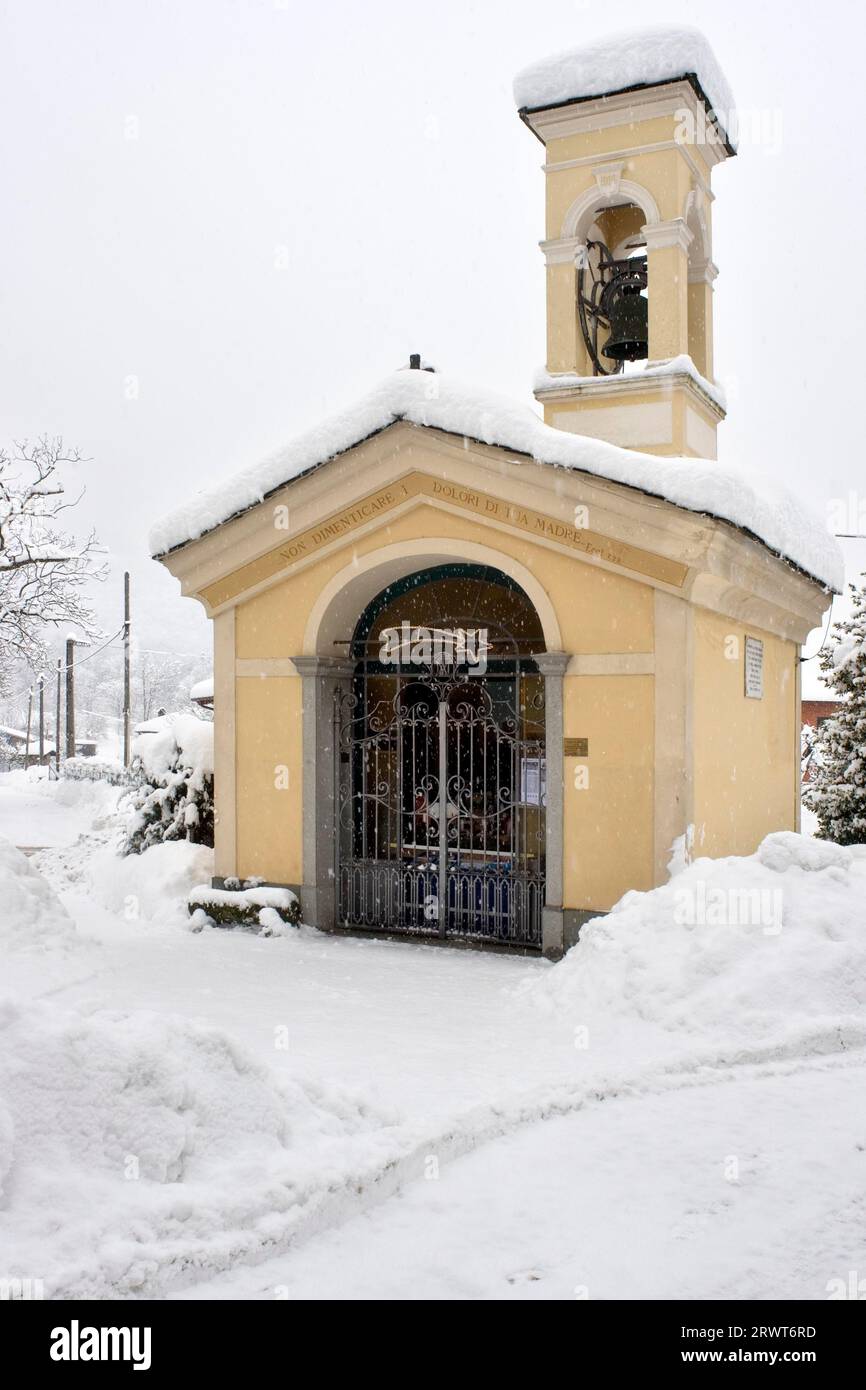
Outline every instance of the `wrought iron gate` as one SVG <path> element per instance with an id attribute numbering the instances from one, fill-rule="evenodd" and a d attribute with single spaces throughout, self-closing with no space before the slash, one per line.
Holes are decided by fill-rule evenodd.
<path id="1" fill-rule="evenodd" d="M 336 704 L 336 865 L 338 922 L 346 926 L 540 948 L 545 881 L 545 796 L 544 683 L 530 662 L 499 662 L 484 677 L 443 670 L 384 672 L 361 661 L 350 690 L 338 693 Z"/>

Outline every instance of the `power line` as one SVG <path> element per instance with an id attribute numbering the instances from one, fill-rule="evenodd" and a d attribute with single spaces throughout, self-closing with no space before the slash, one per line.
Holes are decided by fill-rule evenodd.
<path id="1" fill-rule="evenodd" d="M 65 663 L 60 662 L 59 669 L 61 674 L 84 664 L 103 651 L 123 632 L 123 625 L 100 646 L 92 651 L 86 656 L 76 661 Z M 2 700 L 13 700 L 28 694 L 38 682 L 38 674 L 36 679 L 16 692 L 2 695 Z"/>
<path id="2" fill-rule="evenodd" d="M 801 656 L 799 659 L 800 665 L 814 659 L 820 655 L 826 644 L 833 612 L 833 604 L 837 595 L 834 594 L 831 598 L 831 602 L 821 645 L 814 654 L 808 657 Z"/>

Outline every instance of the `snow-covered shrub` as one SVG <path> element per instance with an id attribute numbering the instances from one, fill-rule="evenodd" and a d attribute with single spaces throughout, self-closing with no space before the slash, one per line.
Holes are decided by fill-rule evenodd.
<path id="1" fill-rule="evenodd" d="M 222 925 L 242 925 L 261 929 L 261 935 L 281 935 L 280 924 L 296 926 L 300 920 L 300 904 L 295 894 L 288 888 L 262 885 L 259 879 L 235 880 L 225 881 L 233 886 L 219 889 L 204 885 L 194 888 L 189 895 L 188 902 L 190 915 L 201 921 L 197 914 L 202 911 L 212 923 Z"/>
<path id="2" fill-rule="evenodd" d="M 159 717 L 140 727 L 133 742 L 132 774 L 136 784 L 129 794 L 126 829 L 122 853 L 138 854 L 154 845 L 173 840 L 186 840 L 195 844 L 213 846 L 213 725 L 189 713 L 177 713 Z"/>
<path id="3" fill-rule="evenodd" d="M 853 607 L 852 616 L 833 625 L 833 642 L 821 652 L 819 660 L 825 681 L 843 703 L 841 708 L 818 728 L 814 741 L 809 785 L 804 792 L 804 804 L 818 816 L 818 837 L 846 845 L 866 843 L 866 587 L 850 585 Z"/>

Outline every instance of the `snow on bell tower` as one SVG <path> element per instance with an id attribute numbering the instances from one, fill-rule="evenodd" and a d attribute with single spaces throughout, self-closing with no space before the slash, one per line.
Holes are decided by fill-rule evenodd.
<path id="1" fill-rule="evenodd" d="M 715 275 L 711 239 L 711 175 L 715 166 L 736 151 L 730 133 L 736 122 L 733 98 L 706 39 L 697 30 L 661 27 L 624 35 L 537 63 L 519 73 L 513 88 L 521 117 L 545 146 L 546 238 L 541 244 L 547 267 L 547 365 L 535 383 L 547 424 L 654 454 L 716 457 L 716 429 L 725 414 L 723 398 L 713 379 L 712 294 Z"/>

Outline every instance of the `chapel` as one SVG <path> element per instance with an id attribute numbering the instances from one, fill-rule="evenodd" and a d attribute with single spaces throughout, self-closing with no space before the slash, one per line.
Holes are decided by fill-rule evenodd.
<path id="1" fill-rule="evenodd" d="M 547 357 L 526 403 L 454 379 L 415 356 L 361 399 L 261 462 L 198 495 L 153 527 L 152 553 L 203 606 L 213 625 L 215 753 L 215 884 L 255 876 L 299 893 L 304 921 L 326 931 L 367 932 L 559 954 L 577 942 L 582 924 L 634 890 L 665 883 L 673 856 L 750 854 L 768 832 L 800 825 L 800 649 L 842 583 L 836 544 L 786 491 L 716 456 L 726 406 L 713 369 L 713 173 L 736 153 L 734 101 L 706 40 L 693 30 L 651 30 L 528 66 L 514 82 L 517 112 L 543 159 Z"/>

